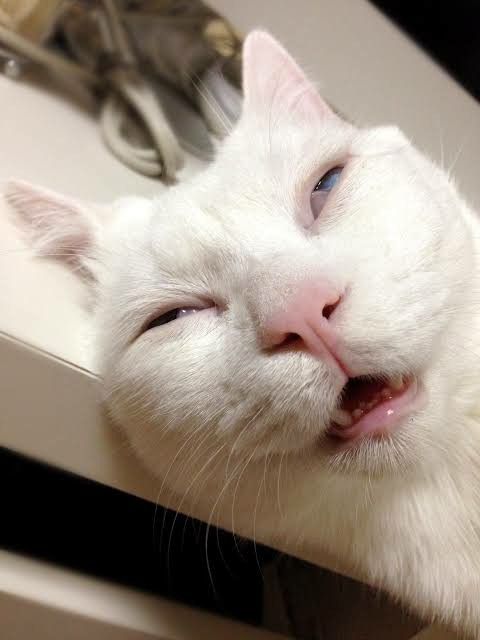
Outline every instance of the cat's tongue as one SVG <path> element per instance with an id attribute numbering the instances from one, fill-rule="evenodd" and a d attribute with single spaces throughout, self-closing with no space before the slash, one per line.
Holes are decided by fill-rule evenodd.
<path id="1" fill-rule="evenodd" d="M 336 410 L 332 416 L 332 424 L 328 433 L 344 440 L 355 440 L 366 435 L 375 436 L 385 435 L 392 431 L 402 418 L 409 414 L 416 408 L 414 400 L 417 396 L 417 382 L 414 377 L 404 378 L 398 376 L 387 382 L 364 378 L 354 378 L 349 380 L 345 388 L 340 408 Z"/>

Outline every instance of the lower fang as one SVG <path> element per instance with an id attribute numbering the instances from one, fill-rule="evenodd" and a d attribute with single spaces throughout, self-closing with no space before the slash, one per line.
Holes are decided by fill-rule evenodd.
<path id="1" fill-rule="evenodd" d="M 355 420 L 363 416 L 364 412 L 364 411 L 360 409 L 356 409 L 352 412 L 352 416 Z"/>
<path id="2" fill-rule="evenodd" d="M 349 412 L 341 409 L 336 409 L 333 414 L 332 417 L 333 422 L 343 427 L 348 427 L 352 425 L 352 417 Z"/>

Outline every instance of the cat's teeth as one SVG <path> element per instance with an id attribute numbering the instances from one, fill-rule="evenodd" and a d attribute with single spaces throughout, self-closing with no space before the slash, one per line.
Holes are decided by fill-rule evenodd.
<path id="1" fill-rule="evenodd" d="M 353 419 L 357 419 L 364 415 L 364 411 L 360 409 L 355 409 L 352 413 L 352 415 Z"/>
<path id="2" fill-rule="evenodd" d="M 346 427 L 351 426 L 352 422 L 352 417 L 349 412 L 341 409 L 336 409 L 333 413 L 332 417 L 332 421 L 336 423 L 341 426 Z"/>
<path id="3" fill-rule="evenodd" d="M 390 381 L 390 387 L 397 391 L 403 388 L 404 384 L 403 377 L 402 375 L 395 375 Z"/>
<path id="4" fill-rule="evenodd" d="M 391 399 L 392 397 L 391 391 L 389 389 L 385 388 L 383 388 L 380 394 L 383 399 Z"/>

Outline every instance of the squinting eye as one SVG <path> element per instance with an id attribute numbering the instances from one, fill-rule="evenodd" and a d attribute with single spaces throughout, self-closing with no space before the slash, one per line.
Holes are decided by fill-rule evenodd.
<path id="1" fill-rule="evenodd" d="M 317 219 L 327 199 L 330 192 L 335 186 L 339 179 L 343 169 L 343 167 L 335 167 L 324 174 L 315 187 L 311 196 L 311 208 L 314 219 Z"/>
<path id="2" fill-rule="evenodd" d="M 320 180 L 315 187 L 314 192 L 321 191 L 331 191 L 335 185 L 338 181 L 341 173 L 344 167 L 335 167 L 327 172 Z"/>
<path id="3" fill-rule="evenodd" d="M 145 326 L 144 332 L 159 326 L 164 325 L 173 321 L 191 314 L 193 314 L 203 310 L 202 308 L 188 307 L 183 308 L 177 308 L 169 311 L 155 318 Z"/>

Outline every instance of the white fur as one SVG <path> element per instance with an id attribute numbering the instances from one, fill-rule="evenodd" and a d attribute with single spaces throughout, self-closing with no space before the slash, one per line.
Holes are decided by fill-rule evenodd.
<path id="1" fill-rule="evenodd" d="M 265 34 L 255 33 L 246 41 L 244 78 L 246 99 L 242 117 L 211 166 L 191 182 L 175 186 L 157 201 L 129 200 L 113 206 L 114 221 L 91 236 L 90 268 L 95 272 L 100 355 L 104 373 L 106 399 L 112 416 L 125 430 L 140 459 L 180 497 L 177 507 L 277 546 L 316 562 L 329 556 L 332 564 L 384 589 L 421 614 L 480 637 L 480 463 L 479 362 L 480 311 L 478 222 L 446 175 L 415 150 L 397 128 L 358 129 L 333 115 L 285 52 Z M 326 278 L 347 293 L 333 319 L 351 368 L 361 374 L 415 373 L 424 384 L 429 402 L 389 440 L 366 440 L 357 449 L 341 453 L 332 449 L 323 436 L 340 393 L 334 376 L 325 363 L 300 352 L 264 353 L 257 338 L 267 311 L 281 306 L 286 295 L 304 277 Z M 340 188 L 308 231 L 301 222 L 308 216 L 310 192 L 326 170 L 348 160 Z M 158 309 L 203 305 L 206 299 L 215 302 L 221 313 L 190 316 L 139 335 L 146 321 Z M 11 203 L 25 202 L 25 190 L 15 184 L 9 191 Z M 60 239 L 64 214 L 55 221 Z"/>

